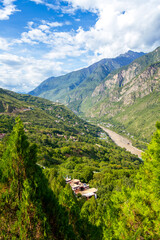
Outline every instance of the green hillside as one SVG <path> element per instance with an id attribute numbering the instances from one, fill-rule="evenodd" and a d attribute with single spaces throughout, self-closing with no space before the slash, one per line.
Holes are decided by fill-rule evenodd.
<path id="1" fill-rule="evenodd" d="M 64 106 L 56 104 L 44 99 L 35 97 L 28 95 L 17 94 L 13 92 L 2 89 L 0 89 L 1 112 L 0 113 L 0 219 L 0 239 L 55 239 L 92 240 L 103 239 L 104 232 L 106 231 L 105 226 L 106 206 L 109 202 L 114 191 L 119 191 L 124 186 L 131 186 L 133 182 L 132 178 L 143 162 L 135 156 L 116 146 L 101 129 L 82 120 Z M 71 188 L 64 180 L 64 176 L 69 176 L 80 179 L 83 183 L 89 183 L 91 187 L 96 187 L 98 190 L 98 197 L 96 201 L 94 197 L 89 200 L 80 196 L 75 197 Z"/>
<path id="2" fill-rule="evenodd" d="M 62 76 L 56 77 L 52 77 L 48 79 L 43 82 L 35 89 L 28 94 L 41 97 L 54 101 L 58 101 L 64 104 L 69 104 L 68 106 L 73 110 L 77 111 L 80 106 L 82 101 L 89 95 L 91 95 L 96 86 L 100 84 L 109 73 L 117 69 L 130 63 L 135 59 L 145 54 L 143 53 L 139 53 L 128 51 L 128 52 L 117 57 L 112 59 L 103 59 L 99 62 L 95 63 L 87 68 L 72 72 Z"/>
<path id="3" fill-rule="evenodd" d="M 16 116 L 19 116 L 22 120 L 24 124 L 25 131 L 31 141 L 37 143 L 38 147 L 38 162 L 45 166 L 50 166 L 56 163 L 57 167 L 61 163 L 72 156 L 73 158 L 68 161 L 74 161 L 74 156 L 80 158 L 84 156 L 87 159 L 91 161 L 95 159 L 98 159 L 99 149 L 96 144 L 100 141 L 100 145 L 103 145 L 108 148 L 107 146 L 116 148 L 112 142 L 108 139 L 109 143 L 101 142 L 100 137 L 102 131 L 100 128 L 90 124 L 81 119 L 63 105 L 53 103 L 47 100 L 28 95 L 19 94 L 9 91 L 1 89 L 0 98 L 1 104 L 3 108 L 0 115 L 0 129 L 2 134 L 6 134 L 6 139 L 8 133 L 10 133 L 14 124 Z M 103 155 L 103 150 L 101 154 Z"/>
<path id="4" fill-rule="evenodd" d="M 123 112 L 118 113 L 114 118 L 113 116 L 113 121 L 118 121 L 116 122 L 120 123 L 125 126 L 125 129 L 132 135 L 137 136 L 135 137 L 144 140 L 142 141 L 149 142 L 150 140 L 152 135 L 156 128 L 155 129 L 155 124 L 160 118 L 160 107 L 159 109 L 160 103 L 160 92 L 155 92 L 153 95 L 153 93 L 146 96 L 142 99 L 138 99 L 134 104 L 129 107 L 125 108 Z"/>
<path id="5" fill-rule="evenodd" d="M 0 117 L 1 127 L 1 133 L 5 134 L 0 142 L 0 239 L 19 239 L 24 240 L 31 239 L 80 240 L 137 239 L 159 239 L 160 235 L 159 222 L 160 222 L 159 173 L 159 158 L 160 124 L 157 122 L 157 129 L 147 150 L 143 157 L 144 162 L 139 159 L 135 156 L 116 146 L 109 139 L 103 132 L 99 134 L 99 128 L 86 123 L 61 105 L 56 105 L 46 100 L 26 95 L 21 95 L 1 89 L 0 97 L 2 106 L 3 106 Z M 97 189 L 97 200 L 94 196 L 87 200 L 79 194 L 75 196 L 70 185 L 65 183 L 64 176 L 68 176 L 74 178 L 78 178 L 83 182 Z M 18 116 L 25 120 L 24 125 Z M 80 129 L 84 124 L 83 135 Z M 71 123 L 77 125 L 71 128 Z M 65 119 L 67 119 L 67 123 L 64 125 Z"/>

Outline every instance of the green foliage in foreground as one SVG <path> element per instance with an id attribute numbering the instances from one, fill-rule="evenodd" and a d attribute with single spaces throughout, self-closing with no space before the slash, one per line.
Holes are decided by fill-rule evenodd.
<path id="1" fill-rule="evenodd" d="M 109 205 L 107 208 L 107 213 L 105 219 L 106 229 L 104 232 L 104 239 L 110 239 L 111 236 L 113 240 L 114 239 L 160 239 L 160 124 L 157 124 L 157 130 L 153 137 L 151 142 L 148 147 L 148 149 L 145 153 L 143 157 L 144 161 L 144 165 L 140 169 L 136 175 L 134 179 L 134 186 L 130 187 L 124 187 L 120 192 L 116 191 L 112 194 L 111 200 Z"/>
<path id="2" fill-rule="evenodd" d="M 30 145 L 24 132 L 23 126 L 22 122 L 18 119 L 9 139 L 6 149 L 0 162 L 0 230 L 1 228 L 0 237 L 2 239 L 80 239 L 97 239 L 98 236 L 102 236 L 99 228 L 86 221 L 86 219 L 80 216 L 80 206 L 82 203 L 76 199 L 69 185 L 65 185 L 65 181 L 60 175 L 58 176 L 56 170 L 51 170 L 42 172 L 41 168 L 36 163 L 36 145 Z M 88 232 L 83 232 L 84 228 L 87 228 Z M 92 232 L 96 232 L 94 236 L 90 236 Z"/>
<path id="3" fill-rule="evenodd" d="M 125 167 L 125 160 L 121 159 L 120 166 L 115 168 L 111 165 L 107 164 L 105 160 L 91 161 L 90 166 L 86 159 L 80 158 L 73 157 L 68 163 L 74 164 L 73 158 L 76 162 L 75 168 L 67 168 L 65 157 L 59 168 L 47 168 L 43 170 L 36 164 L 37 159 L 36 152 L 36 145 L 29 144 L 24 129 L 22 122 L 18 119 L 16 125 L 7 141 L 7 145 L 3 154 L 0 164 L 0 224 L 1 232 L 0 238 L 5 239 L 33 239 L 83 239 L 92 240 L 101 239 L 105 240 L 110 239 L 160 239 L 160 195 L 159 197 L 160 189 L 159 175 L 160 163 L 160 124 L 157 124 L 157 130 L 146 152 L 143 157 L 145 163 L 138 169 L 135 164 L 131 167 Z M 82 198 L 76 198 L 69 185 L 66 185 L 61 173 L 69 170 L 73 175 L 82 174 L 81 178 L 85 180 L 90 180 L 90 186 L 98 187 L 98 199 L 91 198 L 88 202 Z M 62 156 L 69 153 L 69 148 L 63 147 Z M 114 161 L 118 161 L 120 155 L 126 157 L 120 151 Z M 110 162 L 109 156 L 110 152 L 106 152 L 105 158 Z M 80 172 L 80 168 L 84 163 L 85 171 Z M 99 171 L 88 171 L 93 168 L 98 169 L 97 163 L 99 167 Z M 102 153 L 103 156 L 106 150 L 104 147 Z M 89 146 L 85 146 L 90 154 Z M 95 154 L 92 147 L 92 157 Z M 83 163 L 79 160 L 83 159 Z"/>

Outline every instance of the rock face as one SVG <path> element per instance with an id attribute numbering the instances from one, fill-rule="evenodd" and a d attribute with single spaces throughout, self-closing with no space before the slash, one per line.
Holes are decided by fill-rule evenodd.
<path id="1" fill-rule="evenodd" d="M 153 52 L 142 57 L 136 60 L 128 66 L 121 69 L 114 74 L 114 73 L 109 74 L 105 81 L 95 88 L 92 94 L 90 101 L 92 101 L 93 105 L 87 115 L 87 117 L 90 113 L 92 117 L 102 116 L 107 114 L 109 117 L 113 116 L 119 112 L 123 110 L 124 107 L 134 104 L 138 98 L 142 98 L 154 92 L 160 92 L 160 47 Z M 155 53 L 155 58 L 153 57 Z"/>
<path id="2" fill-rule="evenodd" d="M 157 48 L 156 50 L 136 60 L 132 63 L 126 67 L 124 67 L 119 70 L 108 75 L 104 82 L 97 86 L 93 92 L 91 97 L 86 100 L 84 104 L 88 104 L 89 107 L 84 107 L 86 117 L 91 118 L 95 118 L 104 122 L 109 122 L 119 127 L 120 132 L 122 128 L 138 139 L 144 142 L 148 142 L 151 140 L 151 136 L 155 129 L 156 122 L 160 120 L 160 48 Z"/>
<path id="3" fill-rule="evenodd" d="M 136 98 L 140 97 L 141 98 L 154 91 L 159 91 L 159 86 L 160 72 L 160 63 L 154 64 L 148 67 L 145 71 L 138 75 L 137 76 L 136 71 L 139 66 L 135 62 L 134 64 L 125 71 L 126 70 L 123 70 L 116 74 L 112 77 L 111 78 L 106 80 L 105 82 L 98 86 L 96 88 L 92 94 L 92 97 L 95 97 L 101 94 L 102 95 L 106 93 L 107 92 L 109 92 L 110 100 L 113 101 L 119 101 L 123 100 L 124 105 L 132 104 L 134 102 L 128 100 L 130 99 L 134 100 Z M 119 89 L 118 94 L 115 94 L 116 90 L 116 87 L 120 88 Z M 134 95 L 134 99 L 133 98 Z"/>
<path id="4" fill-rule="evenodd" d="M 160 86 L 160 81 L 159 83 L 160 77 L 160 62 L 159 64 L 155 64 L 150 66 L 142 73 L 137 77 L 135 77 L 130 81 L 128 85 L 125 85 L 121 92 L 121 97 L 119 98 L 119 102 L 122 98 L 123 100 L 124 105 L 132 104 L 134 100 L 138 98 L 142 98 L 147 95 L 153 92 L 154 91 L 160 91 L 159 84 Z M 134 99 L 133 97 L 134 95 Z M 129 100 L 130 98 L 130 102 Z"/>

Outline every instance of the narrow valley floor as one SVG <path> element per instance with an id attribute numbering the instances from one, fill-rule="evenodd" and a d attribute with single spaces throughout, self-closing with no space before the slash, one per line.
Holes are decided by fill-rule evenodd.
<path id="1" fill-rule="evenodd" d="M 143 151 L 140 150 L 132 145 L 132 142 L 126 138 L 120 135 L 109 129 L 102 126 L 100 126 L 109 136 L 116 144 L 122 148 L 126 148 L 125 149 L 133 154 L 138 155 L 139 158 L 141 158 L 141 155 Z"/>

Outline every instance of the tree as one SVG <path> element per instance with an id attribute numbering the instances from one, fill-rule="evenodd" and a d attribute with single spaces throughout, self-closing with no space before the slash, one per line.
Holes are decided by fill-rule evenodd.
<path id="1" fill-rule="evenodd" d="M 6 149 L 0 162 L 0 168 L 2 173 L 1 180 L 0 208 L 0 227 L 1 229 L 0 238 L 17 239 L 17 238 L 24 239 L 38 239 L 43 238 L 44 240 L 47 236 L 47 229 L 48 227 L 45 214 L 44 213 L 40 202 L 37 198 L 38 186 L 38 180 L 40 180 L 40 176 L 38 177 L 37 172 L 39 171 L 39 167 L 35 164 L 36 162 L 36 146 L 32 145 L 30 146 L 24 131 L 23 125 L 20 119 L 18 118 L 8 141 Z"/>
<path id="2" fill-rule="evenodd" d="M 112 202 L 108 208 L 106 212 L 105 221 L 106 227 L 104 233 L 104 239 L 109 239 L 111 235 L 113 239 L 160 239 L 160 123 L 157 123 L 157 130 L 154 135 L 151 142 L 148 147 L 148 149 L 143 156 L 144 164 L 140 169 L 135 177 L 134 182 L 135 186 L 131 188 L 124 187 L 122 191 L 116 192 L 112 195 Z"/>

